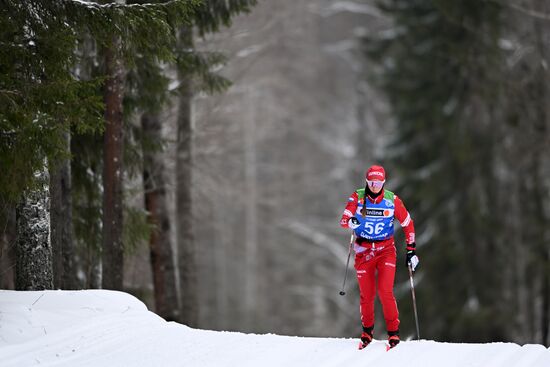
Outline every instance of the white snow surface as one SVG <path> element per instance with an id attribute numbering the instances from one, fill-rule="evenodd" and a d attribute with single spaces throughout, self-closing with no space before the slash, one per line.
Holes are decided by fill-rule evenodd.
<path id="1" fill-rule="evenodd" d="M 148 366 L 162 367 L 167 366 L 205 367 L 238 366 L 284 367 L 289 366 L 305 367 L 352 366 L 423 366 L 461 366 L 502 366 L 513 367 L 550 366 L 550 350 L 541 345 L 534 344 L 521 346 L 511 343 L 465 344 L 441 343 L 427 340 L 415 341 L 404 341 L 394 349 L 386 351 L 385 341 L 377 340 L 359 352 L 357 338 L 325 338 L 246 334 L 234 332 L 220 332 L 195 329 L 173 322 L 167 322 L 147 309 L 141 301 L 126 293 L 100 290 L 79 291 L 0 291 L 0 367 L 54 366 L 129 366 L 133 367 Z"/>

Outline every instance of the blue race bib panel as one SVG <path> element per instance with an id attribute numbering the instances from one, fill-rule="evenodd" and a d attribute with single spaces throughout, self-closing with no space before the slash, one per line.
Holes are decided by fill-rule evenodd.
<path id="1" fill-rule="evenodd" d="M 393 236 L 394 232 L 394 212 L 395 208 L 394 201 L 394 195 L 392 192 L 385 190 L 384 197 L 380 203 L 375 204 L 366 199 L 364 189 L 360 189 L 356 191 L 359 199 L 357 210 L 355 216 L 361 225 L 355 229 L 355 234 L 359 237 L 375 241 L 384 240 Z M 364 203 L 366 203 L 366 207 L 364 213 L 363 212 Z"/>

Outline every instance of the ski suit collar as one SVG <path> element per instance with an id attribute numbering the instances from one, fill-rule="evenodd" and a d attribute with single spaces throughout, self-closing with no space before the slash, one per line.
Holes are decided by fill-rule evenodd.
<path id="1" fill-rule="evenodd" d="M 381 202 L 384 197 L 385 193 L 385 191 L 383 188 L 380 193 L 376 198 L 372 198 L 369 196 L 367 191 L 365 191 L 365 197 L 372 203 L 376 204 Z"/>

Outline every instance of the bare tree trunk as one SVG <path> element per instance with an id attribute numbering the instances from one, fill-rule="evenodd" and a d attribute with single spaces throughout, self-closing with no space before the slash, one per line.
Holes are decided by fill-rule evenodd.
<path id="1" fill-rule="evenodd" d="M 59 289 L 78 289 L 78 281 L 76 277 L 74 242 L 73 244 L 71 174 L 70 159 L 65 159 L 56 167 L 52 169 L 50 180 L 51 206 L 51 238 L 53 257 L 54 288 Z M 70 133 L 65 131 L 64 136 L 67 149 L 70 150 Z"/>
<path id="2" fill-rule="evenodd" d="M 125 77 L 123 64 L 118 51 L 120 44 L 120 39 L 113 38 L 112 42 L 105 50 L 105 65 L 107 79 L 105 83 L 104 101 L 105 105 L 104 162 L 103 187 L 104 191 L 103 210 L 102 287 L 108 289 L 122 290 L 123 286 L 123 244 L 122 240 L 123 218 L 123 166 L 122 162 L 123 156 L 123 109 L 124 81 Z"/>
<path id="3" fill-rule="evenodd" d="M 148 221 L 155 226 L 151 234 L 149 241 L 154 290 L 156 313 L 168 320 L 178 320 L 179 310 L 177 294 L 174 258 L 170 234 L 170 224 L 167 199 L 166 181 L 166 170 L 163 158 L 162 150 L 154 151 L 143 146 L 143 158 L 144 162 L 143 177 L 145 196 L 145 207 L 148 212 Z M 154 143 L 162 141 L 160 120 L 158 115 L 145 113 L 141 119 L 142 131 L 145 139 Z"/>
<path id="4" fill-rule="evenodd" d="M 179 283 L 181 302 L 181 321 L 190 326 L 197 326 L 198 316 L 197 273 L 196 264 L 196 254 L 192 226 L 192 202 L 191 193 L 192 175 L 191 171 L 192 159 L 192 131 L 191 112 L 192 90 L 190 77 L 180 71 L 179 78 L 181 85 L 177 123 L 176 171 L 176 202 L 177 224 L 178 256 Z M 180 34 L 181 40 L 180 47 L 189 47 L 192 43 L 192 30 L 184 28 Z"/>
<path id="5" fill-rule="evenodd" d="M 550 253 L 548 249 L 548 244 L 550 240 L 550 230 L 547 223 L 550 219 L 550 211 L 548 205 L 550 201 L 548 178 L 550 160 L 547 157 L 547 145 L 550 135 L 550 108 L 547 102 L 548 94 L 548 83 L 550 75 L 545 67 L 538 67 L 537 72 L 537 86 L 538 90 L 537 97 L 538 101 L 536 105 L 538 110 L 536 115 L 538 121 L 534 125 L 538 143 L 535 149 L 533 180 L 536 200 L 535 205 L 535 214 L 537 230 L 539 236 L 536 251 L 539 255 L 540 287 L 539 291 L 540 303 L 538 312 L 539 316 L 535 323 L 535 335 L 540 336 L 540 342 L 545 345 L 549 344 L 550 310 Z M 549 28 L 545 22 L 534 21 L 537 48 L 541 60 L 548 60 L 547 44 L 549 39 Z M 537 0 L 534 5 L 546 12 L 549 7 L 545 1 Z"/>
<path id="6" fill-rule="evenodd" d="M 15 209 L 11 206 L 7 206 L 3 208 L 0 208 L 1 212 L 0 213 L 2 220 L 0 238 L 0 289 L 15 289 L 15 266 L 16 228 Z"/>
<path id="7" fill-rule="evenodd" d="M 542 289 L 541 326 L 541 344 L 548 346 L 550 346 L 550 335 L 549 331 L 550 325 L 550 249 L 545 249 L 542 259 L 543 263 L 542 284 L 543 282 Z"/>
<path id="8" fill-rule="evenodd" d="M 255 316 L 258 312 L 257 307 L 257 290 L 258 286 L 257 281 L 258 274 L 257 270 L 258 254 L 258 239 L 257 224 L 258 214 L 257 206 L 258 200 L 257 177 L 257 158 L 255 140 L 255 133 L 256 129 L 255 124 L 255 107 L 253 92 L 248 93 L 249 102 L 248 107 L 249 111 L 248 116 L 245 116 L 243 123 L 244 139 L 245 191 L 247 195 L 245 215 L 245 254 L 246 274 L 244 288 L 245 323 L 247 330 L 253 330 L 255 323 Z"/>
<path id="9" fill-rule="evenodd" d="M 16 211 L 17 233 L 16 260 L 16 275 L 15 286 L 17 290 L 41 290 L 53 288 L 52 251 L 50 240 L 49 192 L 48 187 L 48 174 L 46 168 L 41 172 L 37 173 L 39 187 L 32 191 L 28 191 L 24 196 Z"/>

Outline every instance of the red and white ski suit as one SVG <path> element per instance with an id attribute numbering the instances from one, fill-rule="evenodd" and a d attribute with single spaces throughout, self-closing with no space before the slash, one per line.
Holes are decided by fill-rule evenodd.
<path id="1" fill-rule="evenodd" d="M 355 253 L 355 266 L 360 292 L 360 307 L 362 326 L 367 327 L 374 326 L 374 304 L 376 289 L 383 308 L 383 312 L 388 332 L 399 330 L 399 315 L 393 289 L 396 266 L 396 249 L 393 236 L 387 239 L 379 241 L 371 241 L 357 237 L 354 245 Z M 405 233 L 407 245 L 414 243 L 415 239 L 414 223 L 400 198 L 395 196 L 394 203 L 395 207 L 394 216 L 400 223 Z M 358 204 L 358 195 L 355 191 L 350 197 L 339 224 L 344 228 L 348 228 L 348 221 L 356 212 Z M 367 195 L 364 197 L 372 203 L 380 203 L 384 197 L 384 189 L 380 194 L 374 199 Z"/>

